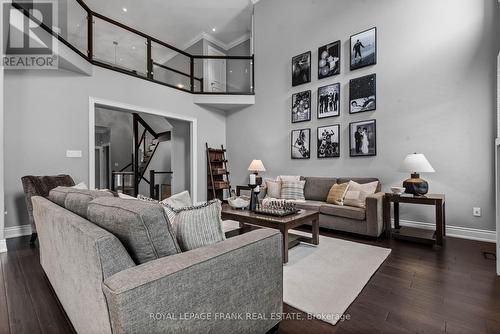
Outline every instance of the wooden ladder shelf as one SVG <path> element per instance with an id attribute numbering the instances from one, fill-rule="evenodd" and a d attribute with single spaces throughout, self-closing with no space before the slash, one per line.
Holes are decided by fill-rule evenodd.
<path id="1" fill-rule="evenodd" d="M 208 175 L 207 180 L 207 193 L 208 201 L 217 198 L 223 201 L 224 199 L 224 190 L 228 190 L 228 193 L 232 192 L 229 179 L 229 172 L 227 166 L 228 161 L 226 157 L 226 148 L 225 150 L 222 144 L 220 149 L 210 148 L 206 142 L 207 166 L 207 171 Z"/>

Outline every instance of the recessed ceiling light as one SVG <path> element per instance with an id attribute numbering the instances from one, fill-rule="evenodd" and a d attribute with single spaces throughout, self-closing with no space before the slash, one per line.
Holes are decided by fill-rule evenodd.
<path id="1" fill-rule="evenodd" d="M 132 49 L 135 50 L 137 48 L 134 46 L 132 46 Z"/>
<path id="2" fill-rule="evenodd" d="M 123 12 L 127 12 L 127 8 L 125 7 L 122 8 Z"/>
<path id="3" fill-rule="evenodd" d="M 215 32 L 216 32 L 216 28 L 212 28 L 212 31 Z"/>

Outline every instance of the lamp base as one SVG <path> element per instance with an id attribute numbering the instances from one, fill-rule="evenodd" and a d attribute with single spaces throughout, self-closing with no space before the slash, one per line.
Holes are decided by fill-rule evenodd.
<path id="1" fill-rule="evenodd" d="M 420 178 L 419 174 L 415 173 L 413 173 L 412 175 L 411 173 L 411 178 L 406 180 L 403 182 L 403 186 L 405 189 L 405 193 L 412 194 L 416 196 L 422 196 L 428 193 L 428 182 Z"/>

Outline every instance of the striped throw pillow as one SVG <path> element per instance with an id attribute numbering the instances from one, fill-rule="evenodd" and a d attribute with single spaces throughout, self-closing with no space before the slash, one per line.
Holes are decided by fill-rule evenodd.
<path id="1" fill-rule="evenodd" d="M 282 181 L 281 190 L 281 199 L 292 200 L 305 200 L 304 194 L 304 190 L 305 182 L 307 181 Z"/>
<path id="2" fill-rule="evenodd" d="M 194 206 L 177 209 L 172 208 L 169 204 L 163 204 L 166 213 L 171 223 L 179 245 L 183 251 L 187 251 L 217 243 L 225 240 L 225 235 L 222 228 L 221 210 L 222 212 L 221 202 L 217 199 L 198 206 Z"/>

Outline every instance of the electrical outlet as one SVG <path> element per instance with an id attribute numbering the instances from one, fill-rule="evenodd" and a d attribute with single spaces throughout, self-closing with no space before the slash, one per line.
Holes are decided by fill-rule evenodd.
<path id="1" fill-rule="evenodd" d="M 481 208 L 477 207 L 473 207 L 473 216 L 476 217 L 481 217 Z"/>

